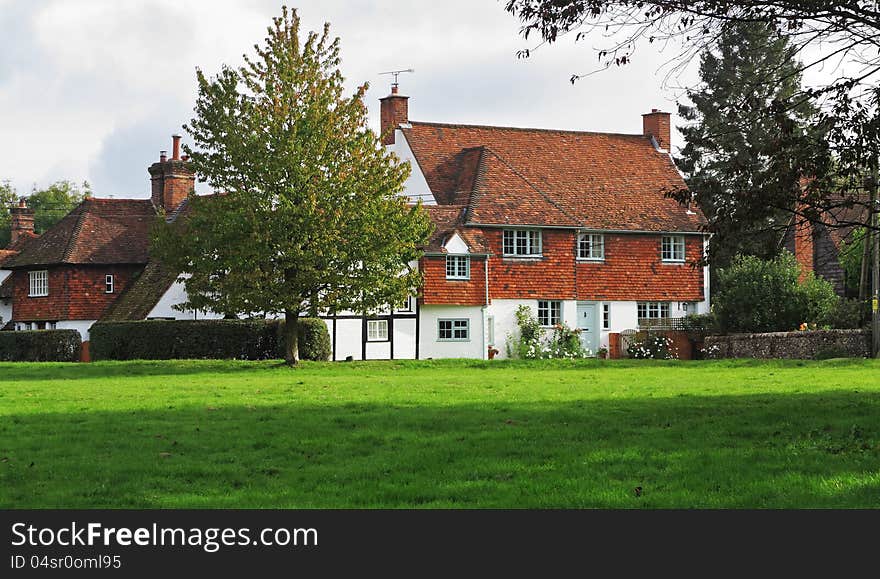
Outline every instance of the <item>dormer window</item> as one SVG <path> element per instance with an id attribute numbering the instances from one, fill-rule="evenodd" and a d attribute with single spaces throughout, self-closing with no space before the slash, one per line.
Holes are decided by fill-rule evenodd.
<path id="1" fill-rule="evenodd" d="M 114 276 L 109 274 L 105 276 L 105 293 L 110 294 L 114 293 Z"/>
<path id="2" fill-rule="evenodd" d="M 503 256 L 529 257 L 540 257 L 542 254 L 542 238 L 540 230 L 503 230 Z"/>
<path id="3" fill-rule="evenodd" d="M 470 277 L 470 256 L 454 255 L 446 255 L 446 278 L 453 280 L 468 280 Z"/>

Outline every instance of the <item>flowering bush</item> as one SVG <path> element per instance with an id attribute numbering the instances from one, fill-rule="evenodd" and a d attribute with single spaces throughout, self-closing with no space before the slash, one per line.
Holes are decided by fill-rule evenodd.
<path id="1" fill-rule="evenodd" d="M 673 342 L 671 338 L 665 336 L 648 334 L 643 340 L 636 340 L 627 348 L 627 352 L 630 358 L 639 359 L 673 359 L 677 358 L 677 352 L 673 347 Z"/>
<path id="2" fill-rule="evenodd" d="M 700 349 L 700 351 L 704 359 L 714 359 L 719 358 L 720 346 L 716 344 L 711 345 Z"/>
<path id="3" fill-rule="evenodd" d="M 507 349 L 508 356 L 526 359 L 549 359 L 558 358 L 567 359 L 588 357 L 593 353 L 584 348 L 581 342 L 579 329 L 572 329 L 564 324 L 555 324 L 551 337 L 545 341 L 545 330 L 533 315 L 530 307 L 522 305 L 517 308 L 515 315 L 519 332 L 517 337 L 508 336 Z"/>

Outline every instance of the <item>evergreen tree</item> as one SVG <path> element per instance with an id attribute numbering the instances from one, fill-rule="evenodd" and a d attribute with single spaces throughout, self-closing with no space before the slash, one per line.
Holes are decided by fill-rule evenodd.
<path id="1" fill-rule="evenodd" d="M 816 113 L 812 103 L 801 95 L 801 79 L 794 51 L 786 37 L 759 23 L 732 23 L 725 28 L 714 47 L 700 55 L 701 85 L 687 93 L 693 106 L 679 104 L 679 116 L 692 123 L 679 127 L 686 144 L 675 161 L 685 175 L 688 186 L 709 221 L 710 229 L 714 234 L 710 250 L 713 265 L 724 268 L 738 252 L 768 258 L 776 251 L 782 230 L 788 225 L 792 215 L 783 207 L 767 207 L 767 191 L 774 182 L 776 169 L 772 160 L 780 146 L 779 118 L 765 115 L 769 108 L 781 109 L 798 132 L 806 135 L 809 118 Z"/>
<path id="2" fill-rule="evenodd" d="M 285 317 L 285 360 L 292 365 L 298 362 L 297 326 L 300 313 L 349 310 L 369 312 L 400 303 L 419 288 L 421 276 L 410 264 L 417 260 L 430 231 L 430 221 L 420 206 L 410 206 L 400 194 L 410 169 L 382 146 L 377 136 L 368 126 L 363 98 L 368 85 L 360 86 L 352 97 L 343 97 L 343 78 L 339 70 L 339 38 L 331 39 L 326 24 L 322 34 L 310 32 L 301 43 L 299 15 L 284 8 L 282 17 L 275 18 L 262 47 L 238 69 L 224 67 L 217 77 L 209 80 L 198 70 L 198 97 L 194 117 L 187 129 L 199 149 L 185 148 L 195 169 L 220 195 L 209 197 L 190 196 L 191 209 L 184 223 L 159 227 L 154 238 L 153 253 L 168 265 L 186 273 L 187 308 L 208 309 L 226 314 L 280 313 Z"/>

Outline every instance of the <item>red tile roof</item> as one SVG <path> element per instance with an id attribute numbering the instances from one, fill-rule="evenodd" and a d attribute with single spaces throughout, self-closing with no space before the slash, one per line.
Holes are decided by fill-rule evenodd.
<path id="1" fill-rule="evenodd" d="M 7 259 L 3 266 L 10 269 L 44 265 L 69 264 L 144 264 L 148 261 L 149 232 L 156 220 L 156 212 L 150 200 L 128 199 L 104 199 L 88 198 L 42 235 L 25 243 L 17 255 Z"/>
<path id="2" fill-rule="evenodd" d="M 402 131 L 422 170 L 438 204 L 466 204 L 470 208 L 465 222 L 475 225 L 549 225 L 579 227 L 599 230 L 700 232 L 705 220 L 697 209 L 692 214 L 674 200 L 664 197 L 664 193 L 686 187 L 668 154 L 656 150 L 649 138 L 644 136 L 550 130 L 413 122 Z"/>
<path id="3" fill-rule="evenodd" d="M 488 244 L 481 230 L 464 226 L 464 216 L 466 212 L 466 207 L 462 205 L 436 205 L 432 206 L 422 206 L 427 212 L 435 226 L 435 230 L 431 236 L 425 249 L 429 253 L 445 253 L 444 245 L 453 234 L 458 233 L 469 247 L 471 253 L 489 253 Z"/>

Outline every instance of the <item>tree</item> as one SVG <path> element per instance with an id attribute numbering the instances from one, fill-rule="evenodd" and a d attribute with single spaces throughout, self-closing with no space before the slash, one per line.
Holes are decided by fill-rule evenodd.
<path id="1" fill-rule="evenodd" d="M 187 308 L 208 309 L 226 314 L 280 313 L 285 317 L 285 361 L 295 366 L 298 356 L 297 329 L 300 313 L 349 310 L 369 312 L 401 302 L 419 288 L 421 276 L 410 264 L 417 260 L 430 232 L 430 221 L 420 206 L 409 206 L 401 193 L 410 168 L 382 147 L 375 133 L 367 125 L 364 84 L 350 97 L 343 97 L 343 78 L 339 70 L 339 38 L 331 39 L 326 24 L 321 35 L 311 31 L 301 43 L 299 15 L 285 7 L 282 16 L 274 19 L 264 43 L 240 68 L 224 67 L 217 77 L 209 79 L 198 69 L 198 96 L 193 120 L 186 127 L 198 149 L 185 148 L 197 173 L 221 194 L 209 197 L 190 196 L 186 223 L 159 226 L 154 237 L 154 254 L 168 265 L 186 273 Z"/>
<path id="2" fill-rule="evenodd" d="M 8 182 L 0 182 L 0 249 L 7 247 L 10 240 L 10 216 L 9 209 L 16 200 L 17 196 L 15 191 Z"/>
<path id="3" fill-rule="evenodd" d="M 809 273 L 801 282 L 801 271 L 793 255 L 787 251 L 771 260 L 763 260 L 754 256 L 736 256 L 729 267 L 719 270 L 720 287 L 712 302 L 722 330 L 726 332 L 767 332 L 795 330 L 803 324 L 815 324 L 832 317 L 839 304 L 839 299 L 830 283 Z"/>
<path id="4" fill-rule="evenodd" d="M 37 234 L 42 234 L 60 220 L 85 198 L 91 195 L 90 185 L 86 181 L 79 185 L 68 180 L 60 180 L 53 183 L 44 189 L 34 188 L 27 201 L 29 207 L 34 210 L 34 229 Z M 0 183 L 0 241 L 0 248 L 6 247 L 10 239 L 10 231 L 9 208 L 18 198 L 16 191 L 9 183 Z"/>
<path id="5" fill-rule="evenodd" d="M 764 121 L 777 132 L 777 146 L 769 162 L 776 174 L 764 185 L 761 197 L 744 197 L 742 201 L 753 206 L 754 210 L 787 211 L 797 220 L 823 223 L 829 227 L 863 226 L 876 231 L 880 228 L 871 218 L 872 206 L 865 182 L 880 160 L 880 91 L 875 82 L 880 70 L 880 13 L 875 2 L 858 0 L 842 3 L 825 1 L 805 2 L 760 2 L 738 3 L 716 0 L 689 2 L 674 0 L 507 0 L 506 10 L 521 19 L 525 38 L 537 32 L 545 43 L 554 43 L 567 33 L 575 32 L 575 41 L 602 34 L 608 44 L 597 48 L 602 68 L 630 63 L 642 41 L 663 46 L 671 41 L 681 48 L 670 61 L 674 71 L 714 45 L 729 27 L 750 22 L 762 23 L 789 39 L 793 52 L 811 57 L 792 73 L 825 66 L 833 71 L 830 80 L 786 100 L 774 99 L 759 109 Z M 824 132 L 825 142 L 805 138 L 788 113 L 803 100 L 815 100 L 821 107 L 814 124 Z M 687 191 L 670 191 L 666 193 L 683 201 L 690 197 Z M 766 80 L 770 84 L 781 81 L 775 76 Z M 573 74 L 572 83 L 583 75 Z M 521 56 L 529 56 L 530 50 L 523 50 Z M 801 179 L 809 177 L 805 188 Z"/>
<path id="6" fill-rule="evenodd" d="M 773 179 L 770 160 L 777 151 L 777 129 L 761 112 L 773 102 L 790 102 L 801 92 L 800 77 L 794 51 L 787 38 L 761 23 L 735 23 L 725 29 L 717 44 L 700 55 L 700 86 L 686 92 L 693 105 L 679 104 L 679 115 L 690 123 L 679 128 L 686 143 L 675 160 L 697 202 L 706 216 L 712 233 L 711 250 L 713 267 L 724 267 L 739 253 L 769 258 L 777 252 L 780 230 L 788 226 L 792 216 L 776 208 L 770 210 L 750 200 L 763 197 L 765 185 Z M 811 117 L 817 113 L 810 100 L 800 99 L 787 111 L 788 120 L 806 137 Z M 813 130 L 813 138 L 821 139 L 821 135 Z"/>

